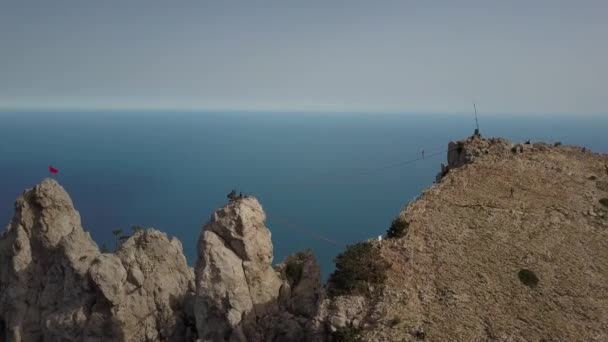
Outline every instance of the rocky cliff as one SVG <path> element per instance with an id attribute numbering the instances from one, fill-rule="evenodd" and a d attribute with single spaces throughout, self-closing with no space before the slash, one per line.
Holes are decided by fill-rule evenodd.
<path id="1" fill-rule="evenodd" d="M 503 139 L 486 139 L 476 136 L 449 145 L 447 160 L 435 184 L 399 214 L 407 233 L 391 239 L 369 241 L 351 250 L 352 260 L 341 260 L 357 274 L 342 274 L 340 291 L 330 291 L 335 284 L 321 285 L 319 268 L 311 251 L 303 251 L 273 266 L 273 248 L 264 210 L 256 198 L 238 198 L 215 212 L 201 230 L 198 242 L 198 259 L 193 270 L 188 267 L 179 241 L 153 229 L 140 230 L 123 243 L 115 253 L 102 253 L 83 227 L 69 196 L 57 182 L 48 178 L 16 200 L 14 217 L 0 239 L 0 341 L 12 341 L 350 341 L 608 341 L 608 157 L 576 147 L 542 144 L 515 144 Z M 373 270 L 375 282 L 361 276 Z"/>
<path id="2" fill-rule="evenodd" d="M 287 258 L 284 263 L 275 269 L 272 265 L 273 257 L 273 250 L 270 231 L 265 226 L 265 214 L 259 202 L 253 198 L 245 198 L 236 201 L 216 211 L 209 222 L 204 226 L 198 244 L 198 260 L 195 272 L 197 293 L 194 308 L 199 337 L 203 341 L 303 341 L 316 339 L 317 330 L 312 321 L 317 312 L 317 307 L 322 295 L 319 268 L 311 251 Z M 293 275 L 286 272 L 287 268 L 295 270 Z"/>
<path id="3" fill-rule="evenodd" d="M 352 310 L 339 324 L 352 326 L 362 340 L 373 341 L 608 341 L 608 171 L 608 156 L 589 152 L 585 148 L 537 143 L 513 144 L 503 139 L 473 138 L 449 144 L 448 165 L 439 181 L 400 213 L 400 217 L 410 223 L 405 237 L 371 242 L 389 266 L 384 286 L 371 295 L 340 297 L 336 313 Z"/>
<path id="4" fill-rule="evenodd" d="M 115 253 L 101 253 L 98 247 L 81 225 L 80 217 L 67 193 L 55 180 L 47 179 L 34 188 L 26 191 L 16 202 L 14 218 L 0 239 L 0 341 L 192 341 L 197 339 L 201 341 L 310 341 L 319 339 L 320 325 L 313 323 L 322 295 L 319 266 L 310 251 L 291 256 L 275 268 L 272 264 L 273 254 L 270 231 L 265 226 L 265 215 L 259 202 L 253 198 L 240 199 L 215 212 L 200 234 L 196 272 L 187 266 L 180 241 L 154 229 L 139 231 L 125 241 Z"/>
<path id="5" fill-rule="evenodd" d="M 14 218 L 0 239 L 0 318 L 1 338 L 8 341 L 121 341 L 184 340 L 188 332 L 188 319 L 184 304 L 186 298 L 194 293 L 193 273 L 187 264 L 179 241 L 153 229 L 139 232 L 126 241 L 115 254 L 101 253 L 89 234 L 83 230 L 79 216 L 65 190 L 55 180 L 47 179 L 33 189 L 27 191 L 16 201 Z"/>

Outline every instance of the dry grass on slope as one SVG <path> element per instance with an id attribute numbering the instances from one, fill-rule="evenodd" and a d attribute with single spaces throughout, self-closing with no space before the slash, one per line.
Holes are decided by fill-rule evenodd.
<path id="1" fill-rule="evenodd" d="M 546 145 L 526 145 L 523 153 L 489 153 L 473 163 L 450 171 L 440 184 L 435 185 L 400 214 L 411 223 L 406 238 L 386 240 L 380 243 L 382 256 L 390 263 L 383 295 L 374 302 L 363 336 L 368 341 L 608 341 L 608 208 L 599 201 L 608 197 L 607 156 L 582 151 L 576 147 L 553 147 Z"/>

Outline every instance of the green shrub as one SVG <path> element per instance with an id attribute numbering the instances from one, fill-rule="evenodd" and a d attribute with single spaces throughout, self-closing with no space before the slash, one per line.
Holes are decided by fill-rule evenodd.
<path id="1" fill-rule="evenodd" d="M 362 341 L 361 337 L 359 333 L 358 329 L 351 326 L 344 327 L 340 327 L 335 331 L 331 333 L 330 342 L 357 342 Z"/>
<path id="2" fill-rule="evenodd" d="M 559 141 L 558 141 L 554 143 L 554 146 L 557 147 L 561 146 L 563 144 Z"/>
<path id="3" fill-rule="evenodd" d="M 532 288 L 536 287 L 539 281 L 538 277 L 536 276 L 534 272 L 528 269 L 521 269 L 518 274 L 518 276 L 521 282 L 525 285 Z"/>
<path id="4" fill-rule="evenodd" d="M 608 198 L 603 198 L 599 200 L 600 203 L 605 206 L 608 207 Z"/>
<path id="5" fill-rule="evenodd" d="M 386 236 L 388 238 L 399 238 L 404 237 L 407 233 L 409 226 L 409 222 L 399 217 L 392 221 L 391 225 L 387 231 Z"/>
<path id="6" fill-rule="evenodd" d="M 290 261 L 292 262 L 288 262 L 286 266 L 285 271 L 287 278 L 291 285 L 297 284 L 300 282 L 303 272 L 303 268 L 302 264 L 297 262 L 298 261 Z"/>
<path id="7" fill-rule="evenodd" d="M 142 226 L 138 225 L 134 225 L 133 224 L 132 229 L 133 234 L 138 233 L 136 232 L 143 231 L 145 228 Z"/>
<path id="8" fill-rule="evenodd" d="M 238 198 L 238 196 L 236 190 L 233 189 L 232 191 L 227 194 L 227 198 L 228 198 L 230 203 L 235 202 Z"/>
<path id="9" fill-rule="evenodd" d="M 346 250 L 335 258 L 336 267 L 335 271 L 331 274 L 328 283 L 328 295 L 332 297 L 340 295 L 353 294 L 366 294 L 369 285 L 377 286 L 383 284 L 386 278 L 387 262 L 383 260 L 378 250 L 370 242 L 361 242 L 356 244 L 348 246 Z"/>

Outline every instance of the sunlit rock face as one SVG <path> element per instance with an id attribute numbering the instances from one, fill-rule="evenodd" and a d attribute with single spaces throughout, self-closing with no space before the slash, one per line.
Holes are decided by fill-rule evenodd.
<path id="1" fill-rule="evenodd" d="M 80 217 L 66 191 L 53 179 L 45 179 L 42 183 L 22 194 L 15 203 L 15 215 L 0 239 L 0 326 L 3 336 L 9 341 L 183 341 L 190 335 L 188 314 L 184 310 L 185 298 L 192 297 L 194 287 L 192 270 L 188 267 L 179 242 L 155 230 L 140 231 L 125 241 L 115 254 L 102 254 L 88 233 L 82 229 Z"/>
<path id="2" fill-rule="evenodd" d="M 275 269 L 272 265 L 273 251 L 270 232 L 265 225 L 266 216 L 259 202 L 254 198 L 241 198 L 216 211 L 202 230 L 198 246 L 198 260 L 195 271 L 196 275 L 196 291 L 195 313 L 199 338 L 203 341 L 271 341 L 275 340 L 298 341 L 314 340 L 315 335 L 312 319 L 316 313 L 321 295 L 320 270 L 312 253 L 308 252 L 298 256 L 290 257 Z M 286 263 L 292 263 L 301 273 L 297 279 L 289 279 L 285 271 Z"/>

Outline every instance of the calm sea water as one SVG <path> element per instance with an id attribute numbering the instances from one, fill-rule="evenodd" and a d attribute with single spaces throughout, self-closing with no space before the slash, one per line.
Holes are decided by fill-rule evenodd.
<path id="1" fill-rule="evenodd" d="M 276 263 L 287 255 L 306 248 L 313 248 L 326 276 L 333 268 L 332 259 L 342 248 L 312 237 L 316 234 L 346 244 L 383 234 L 390 222 L 406 204 L 422 190 L 431 185 L 445 158 L 444 154 L 406 165 L 389 167 L 419 156 L 423 148 L 427 155 L 445 148 L 449 140 L 463 138 L 473 133 L 474 121 L 471 115 L 413 114 L 230 113 L 110 112 L 106 113 L 21 113 L 0 113 L 0 222 L 7 224 L 13 213 L 13 202 L 20 193 L 48 176 L 48 164 L 56 166 L 61 172 L 55 177 L 68 191 L 81 214 L 84 226 L 99 244 L 114 245 L 111 230 L 119 227 L 129 231 L 132 225 L 153 226 L 180 239 L 190 263 L 194 263 L 199 230 L 215 209 L 226 203 L 226 195 L 232 188 L 256 195 L 271 218 L 266 225 L 272 230 Z M 489 136 L 500 136 L 519 141 L 528 139 L 586 146 L 597 152 L 608 152 L 608 117 L 524 116 L 481 116 L 482 134 Z M 309 232 L 296 231 L 291 224 Z"/>

